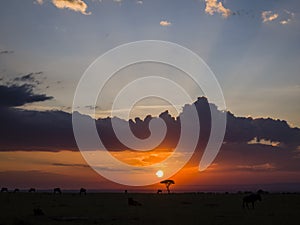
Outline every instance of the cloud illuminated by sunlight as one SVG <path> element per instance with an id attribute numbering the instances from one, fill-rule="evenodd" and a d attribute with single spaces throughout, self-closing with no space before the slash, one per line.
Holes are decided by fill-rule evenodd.
<path id="1" fill-rule="evenodd" d="M 281 20 L 280 23 L 280 24 L 285 25 L 290 23 L 295 16 L 295 13 L 291 12 L 287 10 L 284 10 L 285 13 L 287 17 L 286 18 Z"/>
<path id="2" fill-rule="evenodd" d="M 33 2 L 36 4 L 37 4 L 41 5 L 45 2 L 42 0 L 37 0 Z"/>
<path id="3" fill-rule="evenodd" d="M 80 0 L 52 0 L 52 2 L 57 8 L 62 9 L 66 8 L 77 12 L 80 12 L 85 15 L 89 15 L 92 13 L 90 12 L 86 12 L 87 8 L 87 5 L 84 1 Z"/>
<path id="4" fill-rule="evenodd" d="M 269 163 L 264 163 L 266 164 L 249 165 L 238 165 L 237 168 L 240 169 L 250 170 L 259 171 L 263 171 L 274 170 L 276 167 L 273 165 Z"/>
<path id="5" fill-rule="evenodd" d="M 162 20 L 164 21 L 160 21 L 160 25 L 163 26 L 171 26 L 172 23 L 166 20 Z"/>
<path id="6" fill-rule="evenodd" d="M 219 2 L 216 0 L 205 0 L 206 4 L 205 12 L 210 15 L 214 15 L 214 13 L 219 13 L 225 18 L 229 17 L 231 14 L 231 10 L 224 7 L 222 3 L 223 2 Z"/>
<path id="7" fill-rule="evenodd" d="M 279 16 L 278 14 L 271 11 L 263 11 L 261 15 L 263 20 L 263 23 L 269 22 L 277 19 Z"/>

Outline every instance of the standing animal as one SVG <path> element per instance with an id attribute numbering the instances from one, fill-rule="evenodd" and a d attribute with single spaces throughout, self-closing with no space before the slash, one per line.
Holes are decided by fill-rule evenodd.
<path id="1" fill-rule="evenodd" d="M 159 188 L 157 191 L 157 194 L 161 194 L 162 192 L 161 188 L 160 190 Z"/>
<path id="2" fill-rule="evenodd" d="M 257 201 L 262 201 L 262 199 L 260 195 L 261 194 L 251 194 L 249 195 L 244 197 L 243 200 L 243 208 L 245 208 L 245 205 L 249 210 L 249 203 L 253 204 L 252 205 L 253 210 L 254 208 L 254 203 Z"/>
<path id="3" fill-rule="evenodd" d="M 2 189 L 1 187 L 1 192 L 8 192 L 8 188 L 4 187 Z"/>
<path id="4" fill-rule="evenodd" d="M 61 189 L 59 188 L 54 188 L 54 189 L 53 193 L 56 194 L 56 193 L 61 195 L 62 193 Z"/>
<path id="5" fill-rule="evenodd" d="M 86 195 L 86 193 L 87 193 L 85 188 L 81 188 L 79 194 L 81 195 L 82 194 Z"/>
<path id="6" fill-rule="evenodd" d="M 15 188 L 13 192 L 14 193 L 16 193 L 20 191 L 18 188 Z"/>
<path id="7" fill-rule="evenodd" d="M 30 188 L 28 192 L 31 193 L 35 193 L 36 191 L 36 189 L 34 188 Z"/>

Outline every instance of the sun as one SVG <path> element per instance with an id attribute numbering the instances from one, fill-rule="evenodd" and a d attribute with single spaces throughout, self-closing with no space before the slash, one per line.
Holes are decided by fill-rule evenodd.
<path id="1" fill-rule="evenodd" d="M 156 176 L 160 178 L 163 177 L 164 173 L 162 170 L 158 170 L 156 173 Z"/>

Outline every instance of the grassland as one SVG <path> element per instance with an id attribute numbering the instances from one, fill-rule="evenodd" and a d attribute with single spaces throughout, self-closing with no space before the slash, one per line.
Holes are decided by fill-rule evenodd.
<path id="1" fill-rule="evenodd" d="M 70 194 L 54 195 L 51 193 L 0 193 L 0 225 L 61 225 L 65 224 L 88 225 L 92 224 L 115 225 L 189 225 L 262 225 L 270 224 L 279 225 L 300 225 L 300 195 L 294 194 L 269 194 L 263 195 L 263 202 L 257 202 L 254 209 L 243 209 L 241 206 L 243 194 L 215 194 L 195 193 L 162 195 L 152 194 L 96 193 L 88 193 L 85 197 L 78 194 Z M 128 206 L 128 196 L 143 204 L 141 206 Z M 40 208 L 45 215 L 34 215 L 34 209 Z"/>

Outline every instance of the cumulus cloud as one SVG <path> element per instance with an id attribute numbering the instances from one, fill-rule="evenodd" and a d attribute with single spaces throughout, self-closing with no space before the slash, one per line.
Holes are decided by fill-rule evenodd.
<path id="1" fill-rule="evenodd" d="M 89 15 L 92 13 L 90 12 L 86 12 L 87 8 L 87 4 L 82 0 L 52 0 L 52 2 L 57 8 L 62 9 L 66 8 L 74 11 L 79 12 L 85 15 Z"/>
<path id="2" fill-rule="evenodd" d="M 231 10 L 223 6 L 222 2 L 218 2 L 217 0 L 205 0 L 206 5 L 205 10 L 206 13 L 210 15 L 215 15 L 213 14 L 218 13 L 220 14 L 225 18 L 229 17 L 231 14 Z"/>
<path id="3" fill-rule="evenodd" d="M 172 23 L 166 20 L 162 20 L 161 22 L 160 20 L 160 25 L 163 26 L 171 26 L 172 24 Z"/>
<path id="4" fill-rule="evenodd" d="M 0 86 L 0 125 L 0 150 L 39 150 L 58 151 L 62 149 L 67 150 L 73 150 L 77 149 L 72 128 L 72 116 L 83 119 L 89 122 L 94 119 L 90 117 L 76 112 L 72 114 L 60 111 L 42 111 L 24 110 L 12 107 L 23 105 L 27 103 L 47 100 L 53 98 L 48 96 L 33 93 L 32 88 L 28 86 L 21 86 L 6 87 Z M 292 128 L 284 121 L 269 119 L 257 119 L 237 117 L 230 113 L 227 113 L 227 125 L 225 139 L 226 145 L 231 146 L 236 143 L 252 147 L 251 154 L 258 155 L 261 149 L 282 149 L 287 150 L 296 149 L 300 144 L 300 129 L 296 128 Z M 151 120 L 157 118 L 150 115 L 143 119 L 138 118 L 128 121 L 117 118 L 101 118 L 94 121 L 99 132 L 100 137 L 107 149 L 112 151 L 129 150 L 117 138 L 112 127 L 112 121 L 119 126 L 120 131 L 129 125 L 134 135 L 138 138 L 144 139 L 150 136 L 149 124 Z M 214 114 L 223 113 L 214 106 L 208 102 L 206 98 L 202 97 L 197 100 L 194 104 L 197 110 L 201 127 L 198 146 L 200 152 L 202 148 L 206 146 L 210 134 L 211 120 L 211 116 L 210 105 Z M 166 111 L 160 114 L 159 118 L 165 121 L 167 128 L 167 133 L 164 139 L 158 147 L 160 149 L 172 149 L 176 147 L 180 134 L 180 117 L 186 113 L 191 105 L 188 104 L 183 107 L 183 112 L 176 118 L 173 117 Z M 279 142 L 284 143 L 279 146 L 267 145 L 262 143 L 264 139 L 273 143 Z M 262 168 L 257 164 L 263 164 L 266 162 L 256 162 L 257 165 L 251 169 L 257 169 Z M 256 145 L 248 143 L 255 138 L 257 140 Z M 233 148 L 238 150 L 245 149 L 239 146 Z M 249 165 L 249 163 L 240 163 L 236 165 Z M 243 150 L 241 154 L 246 154 Z M 256 154 L 253 149 L 258 152 Z"/>
<path id="5" fill-rule="evenodd" d="M 261 15 L 263 22 L 264 23 L 276 20 L 279 16 L 280 15 L 271 11 L 263 11 Z"/>

